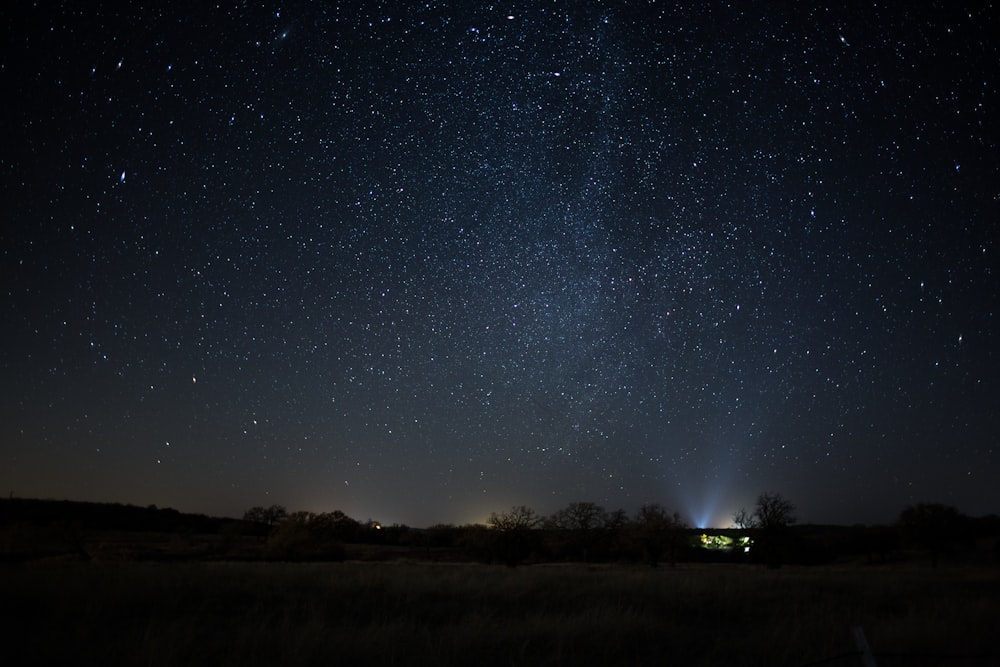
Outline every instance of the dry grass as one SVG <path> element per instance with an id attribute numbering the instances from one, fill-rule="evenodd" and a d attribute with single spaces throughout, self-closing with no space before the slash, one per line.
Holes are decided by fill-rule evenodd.
<path id="1" fill-rule="evenodd" d="M 1000 603 L 1000 573 L 995 569 L 880 569 L 870 568 L 766 570 L 723 565 L 649 569 L 631 567 L 537 566 L 515 569 L 477 565 L 406 563 L 276 564 L 248 563 L 119 564 L 38 563 L 0 568 L 0 590 L 4 611 L 4 664 L 205 665 L 555 665 L 800 665 L 852 652 L 850 627 L 861 624 L 882 666 L 897 664 L 991 664 L 1000 661 L 991 644 Z M 858 665 L 853 657 L 827 664 Z M 983 660 L 952 660 L 960 656 L 980 656 Z"/>

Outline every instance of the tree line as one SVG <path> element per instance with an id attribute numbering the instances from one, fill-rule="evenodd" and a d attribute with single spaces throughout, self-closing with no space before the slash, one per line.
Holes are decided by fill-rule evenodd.
<path id="1" fill-rule="evenodd" d="M 944 504 L 918 503 L 906 507 L 891 526 L 814 526 L 797 524 L 794 505 L 779 493 L 761 493 L 752 508 L 735 513 L 732 529 L 703 531 L 688 526 L 679 514 L 659 504 L 646 504 L 631 514 L 621 510 L 608 510 L 594 502 L 574 502 L 545 517 L 524 504 L 493 513 L 485 523 L 460 526 L 441 524 L 422 529 L 357 520 L 341 512 L 290 512 L 280 505 L 249 508 L 241 519 L 206 517 L 165 508 L 65 501 L 0 498 L 0 562 L 55 557 L 162 560 L 195 559 L 303 561 L 376 560 L 403 558 L 501 563 L 513 566 L 533 562 L 641 562 L 653 567 L 681 562 L 722 561 L 779 567 L 784 564 L 820 564 L 843 560 L 863 560 L 875 564 L 918 558 L 932 566 L 955 557 L 1000 562 L 1000 517 L 994 515 L 973 519 Z"/>
<path id="2" fill-rule="evenodd" d="M 775 569 L 786 563 L 819 564 L 840 557 L 863 557 L 873 563 L 899 559 L 904 554 L 923 553 L 932 565 L 955 551 L 974 549 L 977 539 L 993 537 L 993 558 L 1000 561 L 1000 518 L 993 516 L 974 521 L 947 505 L 924 503 L 907 506 L 894 526 L 798 527 L 794 504 L 780 493 L 762 492 L 751 509 L 741 509 L 732 517 L 735 528 L 725 531 L 741 538 L 725 550 L 708 552 L 699 541 L 700 531 L 689 526 L 678 513 L 656 503 L 643 505 L 632 516 L 620 509 L 610 511 L 593 502 L 573 502 L 548 517 L 523 504 L 490 514 L 485 524 L 458 526 L 443 523 L 421 530 L 399 525 L 383 526 L 374 520 L 359 522 L 338 511 L 330 513 L 288 512 L 280 505 L 250 508 L 243 519 L 262 543 L 265 557 L 286 560 L 339 560 L 348 557 L 348 544 L 365 544 L 403 549 L 408 556 L 469 560 L 515 566 L 529 562 L 643 562 L 652 567 L 684 561 L 720 560 L 761 564 Z"/>
<path id="3" fill-rule="evenodd" d="M 344 544 L 379 544 L 424 549 L 427 555 L 447 555 L 485 562 L 498 562 L 513 566 L 529 561 L 568 561 L 599 562 L 642 559 L 654 567 L 664 561 L 675 564 L 690 528 L 679 515 L 658 504 L 646 504 L 631 518 L 624 510 L 609 511 L 593 502 L 574 502 L 549 516 L 543 516 L 523 504 L 491 514 L 485 524 L 459 526 L 440 524 L 422 530 L 397 525 L 385 527 L 373 520 L 359 522 L 338 511 L 330 513 L 289 512 L 281 505 L 253 507 L 246 511 L 243 520 L 265 544 L 264 550 L 268 557 L 283 559 L 316 559 L 337 560 L 345 556 Z"/>

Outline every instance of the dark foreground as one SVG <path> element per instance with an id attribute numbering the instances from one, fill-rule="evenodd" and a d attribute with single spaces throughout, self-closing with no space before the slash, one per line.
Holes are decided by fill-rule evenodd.
<path id="1" fill-rule="evenodd" d="M 3 665 L 476 665 L 756 665 L 861 665 L 850 629 L 861 625 L 879 665 L 1000 665 L 993 638 L 1000 613 L 1000 571 L 996 568 L 786 568 L 777 571 L 733 565 L 707 565 L 658 568 L 570 565 L 511 568 L 481 565 L 404 563 L 285 564 L 279 563 L 106 563 L 40 562 L 0 567 Z"/>

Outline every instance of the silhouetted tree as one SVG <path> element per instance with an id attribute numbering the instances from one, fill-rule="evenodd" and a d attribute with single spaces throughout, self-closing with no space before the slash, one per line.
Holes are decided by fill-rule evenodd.
<path id="1" fill-rule="evenodd" d="M 762 492 L 758 497 L 754 511 L 749 514 L 743 507 L 733 515 L 734 523 L 739 527 L 750 532 L 754 540 L 756 548 L 763 553 L 764 563 L 771 568 L 777 568 L 781 566 L 787 539 L 787 528 L 795 523 L 794 505 L 779 493 Z"/>
<path id="2" fill-rule="evenodd" d="M 263 542 L 275 529 L 278 525 L 288 517 L 288 513 L 284 506 L 274 504 L 269 507 L 255 506 L 245 511 L 243 517 L 243 528 L 247 534 L 256 536 L 259 541 Z"/>
<path id="3" fill-rule="evenodd" d="M 736 527 L 743 530 L 750 530 L 755 527 L 753 515 L 744 508 L 740 508 L 733 516 L 733 522 Z"/>
<path id="4" fill-rule="evenodd" d="M 288 516 L 288 512 L 284 506 L 276 504 L 266 508 L 260 506 L 256 506 L 249 509 L 244 513 L 243 520 L 246 521 L 263 524 L 269 527 L 273 527 L 282 521 Z"/>
<path id="5" fill-rule="evenodd" d="M 772 493 L 764 492 L 758 496 L 756 507 L 754 514 L 758 527 L 763 530 L 778 530 L 786 528 L 796 522 L 796 518 L 794 514 L 794 505 L 779 493 Z"/>
<path id="6" fill-rule="evenodd" d="M 491 513 L 487 524 L 494 538 L 495 554 L 503 562 L 512 567 L 516 566 L 521 562 L 532 552 L 535 541 L 531 532 L 540 525 L 543 520 L 530 508 L 523 505 L 514 506 L 508 511 L 500 513 Z"/>
<path id="7" fill-rule="evenodd" d="M 678 513 L 671 513 L 659 504 L 644 504 L 638 511 L 630 526 L 633 539 L 641 550 L 650 566 L 656 568 L 665 554 L 671 566 L 675 565 L 687 526 Z"/>
<path id="8" fill-rule="evenodd" d="M 604 508 L 592 502 L 574 502 L 550 516 L 546 523 L 555 528 L 563 530 L 593 530 L 605 527 L 608 520 L 608 515 Z"/>
<path id="9" fill-rule="evenodd" d="M 533 509 L 523 505 L 513 506 L 509 511 L 498 513 L 491 513 L 487 523 L 490 528 L 505 532 L 511 532 L 530 529 L 537 527 L 543 519 L 537 515 Z"/>
<path id="10" fill-rule="evenodd" d="M 587 561 L 608 553 L 609 549 L 608 539 L 612 528 L 612 517 L 603 507 L 591 502 L 574 502 L 552 515 L 545 523 L 555 544 L 555 556 L 571 559 L 580 559 Z"/>
<path id="11" fill-rule="evenodd" d="M 366 532 L 365 527 L 361 522 L 350 517 L 340 510 L 335 510 L 331 512 L 319 514 L 319 518 L 337 540 L 347 543 L 351 543 L 364 541 L 364 536 Z"/>

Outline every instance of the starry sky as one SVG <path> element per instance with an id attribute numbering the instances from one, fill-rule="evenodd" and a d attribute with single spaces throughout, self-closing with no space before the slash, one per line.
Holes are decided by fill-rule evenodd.
<path id="1" fill-rule="evenodd" d="M 0 273 L 0 488 L 6 495 L 151 504 L 230 517 L 269 503 L 419 526 L 477 521 L 517 503 L 547 514 L 578 500 L 630 511 L 650 501 L 678 510 L 692 525 L 724 525 L 763 490 L 785 494 L 807 523 L 889 523 L 910 502 L 943 502 L 976 516 L 1000 511 L 998 277 L 1000 202 L 998 9 L 988 2 L 788 3 L 748 2 L 350 2 L 210 3 L 192 2 L 7 3 L 3 9 Z"/>

